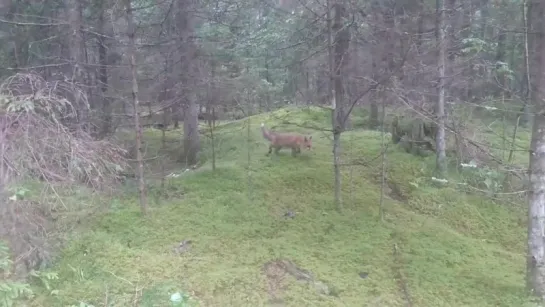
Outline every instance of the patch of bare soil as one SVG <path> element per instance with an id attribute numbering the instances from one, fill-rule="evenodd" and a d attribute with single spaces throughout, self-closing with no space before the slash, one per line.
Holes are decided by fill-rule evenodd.
<path id="1" fill-rule="evenodd" d="M 396 182 L 392 181 L 387 176 L 385 179 L 384 194 L 391 198 L 392 199 L 403 203 L 407 203 L 408 199 L 407 195 L 403 192 Z M 382 180 L 380 173 L 378 173 L 373 176 L 373 181 L 380 187 Z"/>
<path id="2" fill-rule="evenodd" d="M 279 261 L 270 261 L 263 266 L 263 272 L 267 278 L 267 290 L 270 297 L 269 306 L 284 306 L 282 294 L 285 289 L 287 285 L 286 279 L 287 273 Z"/>
<path id="3" fill-rule="evenodd" d="M 387 195 L 391 198 L 398 201 L 405 203 L 407 202 L 407 198 L 401 190 L 396 183 L 386 179 L 387 189 L 385 189 Z"/>

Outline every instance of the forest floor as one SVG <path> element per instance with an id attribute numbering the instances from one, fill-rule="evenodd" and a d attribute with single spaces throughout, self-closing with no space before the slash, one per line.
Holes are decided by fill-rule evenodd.
<path id="1" fill-rule="evenodd" d="M 217 169 L 211 171 L 210 138 L 203 138 L 205 163 L 195 170 L 168 169 L 177 176 L 168 177 L 162 192 L 158 183 L 150 181 L 150 218 L 142 218 L 134 183 L 129 183 L 124 197 L 110 200 L 108 211 L 88 220 L 74 233 L 51 270 L 60 274 L 49 290 L 34 284 L 37 294 L 29 306 L 80 306 L 80 302 L 97 306 L 171 306 L 170 297 L 175 292 L 192 298 L 179 306 L 351 306 L 531 306 L 525 291 L 526 210 L 524 202 L 506 204 L 481 193 L 471 194 L 461 192 L 455 183 L 438 188 L 431 181 L 435 160 L 433 156 L 425 158 L 412 156 L 393 144 L 388 147 L 386 168 L 388 176 L 385 189 L 383 222 L 380 215 L 382 133 L 360 129 L 362 118 L 359 114 L 353 118 L 356 130 L 343 134 L 343 161 L 363 159 L 369 164 L 343 168 L 343 210 L 340 214 L 333 203 L 333 176 L 331 143 L 328 132 L 312 131 L 314 149 L 293 158 L 285 148 L 277 158 L 266 156 L 267 143 L 261 136 L 259 126 L 263 120 L 269 127 L 282 122 L 268 113 L 250 117 L 249 142 L 247 120 L 219 125 L 215 132 Z M 273 113 L 301 124 L 325 127 L 329 126 L 329 113 L 319 110 L 299 111 L 286 109 Z M 161 134 L 157 129 L 146 132 L 148 156 L 159 150 Z M 167 136 L 168 151 L 176 153 L 181 131 L 168 131 Z M 529 131 L 521 131 L 519 143 L 528 147 Z M 463 180 L 469 174 L 451 173 L 452 180 Z"/>

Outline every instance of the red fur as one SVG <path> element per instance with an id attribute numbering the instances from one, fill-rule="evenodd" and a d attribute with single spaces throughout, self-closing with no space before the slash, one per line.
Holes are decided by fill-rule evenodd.
<path id="1" fill-rule="evenodd" d="M 306 147 L 309 151 L 312 147 L 312 136 L 306 136 L 294 133 L 281 133 L 268 130 L 264 127 L 264 124 L 261 124 L 261 128 L 262 132 L 264 138 L 270 141 L 269 150 L 267 155 L 271 153 L 273 148 L 277 154 L 279 150 L 284 147 L 292 149 L 292 154 L 294 157 L 296 153 L 300 153 L 302 147 Z"/>

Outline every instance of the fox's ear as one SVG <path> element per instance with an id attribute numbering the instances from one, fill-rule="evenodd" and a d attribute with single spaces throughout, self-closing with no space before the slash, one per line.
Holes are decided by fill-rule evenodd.
<path id="1" fill-rule="evenodd" d="M 312 140 L 312 136 L 310 136 L 309 135 L 308 140 Z"/>

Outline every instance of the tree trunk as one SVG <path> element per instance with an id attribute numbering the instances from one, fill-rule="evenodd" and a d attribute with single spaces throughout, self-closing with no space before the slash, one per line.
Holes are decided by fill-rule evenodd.
<path id="1" fill-rule="evenodd" d="M 180 113 L 180 111 L 179 102 L 174 102 L 170 110 L 172 114 L 173 129 L 179 129 Z"/>
<path id="2" fill-rule="evenodd" d="M 217 100 L 216 96 L 218 92 L 215 81 L 216 79 L 216 63 L 212 60 L 210 64 L 211 75 L 211 79 L 210 86 L 208 90 L 208 99 L 206 108 L 206 112 L 208 116 L 207 123 L 210 131 L 210 135 L 212 155 L 212 170 L 215 171 L 216 169 L 215 137 L 214 132 L 216 125 L 216 112 L 215 112 Z M 260 104 L 260 112 L 262 112 Z"/>
<path id="3" fill-rule="evenodd" d="M 537 296 L 545 301 L 545 49 L 545 42 L 543 34 L 545 30 L 545 22 L 543 22 L 545 7 L 545 1 L 534 1 L 532 5 L 532 10 L 531 14 L 532 24 L 537 33 L 534 37 L 534 62 L 536 65 L 531 83 L 535 106 L 535 115 L 532 136 L 530 155 L 529 176 L 530 174 L 530 189 L 528 201 L 529 211 L 528 234 L 527 276 L 529 289 Z"/>
<path id="4" fill-rule="evenodd" d="M 68 21 L 70 29 L 70 34 L 68 39 L 69 53 L 72 71 L 70 72 L 72 82 L 77 86 L 82 86 L 84 82 L 84 69 L 82 65 L 84 64 L 84 43 L 81 28 L 81 5 L 80 0 L 66 0 L 66 6 Z M 78 123 L 84 131 L 89 132 L 89 110 L 81 91 L 75 89 L 74 94 L 74 100 L 73 102 L 77 109 L 78 117 Z"/>
<path id="5" fill-rule="evenodd" d="M 107 9 L 106 0 L 102 0 L 100 3 L 100 8 L 98 25 L 100 35 L 97 36 L 98 44 L 99 66 L 99 75 L 98 73 L 99 87 L 102 94 L 101 101 L 102 99 L 101 118 L 102 124 L 100 128 L 99 138 L 103 138 L 111 132 L 112 128 L 112 102 L 107 93 L 108 89 L 108 66 L 109 62 L 107 58 L 107 52 L 108 46 L 107 42 L 108 38 L 105 30 L 106 26 L 105 14 Z"/>
<path id="6" fill-rule="evenodd" d="M 210 132 L 212 152 L 212 170 L 215 171 L 216 169 L 216 163 L 215 140 L 214 132 L 216 125 L 215 121 L 216 123 L 215 115 L 216 117 L 215 107 L 212 107 L 211 113 L 212 117 L 209 123 Z"/>
<path id="7" fill-rule="evenodd" d="M 340 157 L 340 140 L 341 134 L 349 124 L 348 116 L 343 107 L 344 101 L 343 74 L 346 61 L 350 34 L 348 27 L 343 27 L 343 23 L 346 11 L 343 3 L 339 0 L 333 5 L 331 5 L 331 0 L 327 0 L 327 10 L 328 46 L 328 61 L 330 81 L 330 95 L 332 111 L 333 151 L 335 203 L 338 209 L 342 211 L 341 186 Z M 336 14 L 332 23 L 331 14 L 332 9 Z"/>
<path id="8" fill-rule="evenodd" d="M 416 41 L 417 51 L 419 53 L 421 52 L 421 48 L 424 41 L 424 36 L 425 28 L 424 30 L 425 24 L 425 20 L 426 6 L 424 2 L 424 0 L 419 0 L 418 3 L 418 8 L 420 12 L 419 16 L 418 17 L 417 29 L 418 33 Z"/>
<path id="9" fill-rule="evenodd" d="M 379 101 L 383 101 L 384 92 L 382 91 L 383 87 L 381 84 L 379 87 L 372 92 L 371 100 L 370 105 L 370 116 L 369 129 L 376 129 L 380 126 L 379 115 Z M 371 55 L 372 67 L 372 76 L 375 83 L 381 74 L 379 67 L 382 65 L 378 64 L 383 60 L 383 56 L 379 56 L 384 52 L 385 46 L 384 40 L 382 40 L 382 43 L 378 44 L 378 46 L 372 49 Z M 382 7 L 377 4 L 371 8 L 372 12 L 373 24 L 373 33 L 374 37 L 383 37 L 383 32 L 382 28 L 378 25 L 382 23 L 383 17 Z M 382 50 L 379 48 L 383 48 Z"/>
<path id="10" fill-rule="evenodd" d="M 501 28 L 500 27 L 499 32 L 497 39 L 496 58 L 496 62 L 505 62 L 505 51 L 506 45 L 505 47 L 506 36 L 506 32 L 505 28 Z"/>
<path id="11" fill-rule="evenodd" d="M 183 110 L 183 117 L 184 137 L 183 141 L 184 147 L 184 155 L 183 159 L 187 165 L 195 165 L 198 161 L 198 154 L 200 150 L 200 137 L 198 129 L 198 119 L 199 107 L 192 92 L 195 78 L 197 78 L 196 71 L 197 59 L 196 52 L 197 47 L 193 39 L 194 30 L 193 29 L 193 19 L 190 15 L 191 7 L 190 1 L 178 0 L 176 23 L 177 29 L 180 33 L 179 47 L 182 55 L 180 62 L 181 67 L 180 78 L 182 85 L 182 92 L 181 94 Z"/>
<path id="12" fill-rule="evenodd" d="M 373 130 L 379 128 L 379 113 L 378 102 L 380 98 L 379 89 L 372 91 L 370 106 L 369 128 Z M 378 69 L 376 52 L 374 52 L 369 56 L 371 56 L 372 66 L 372 76 L 373 80 L 377 80 L 379 74 Z"/>
<path id="13" fill-rule="evenodd" d="M 532 142 L 530 160 L 530 183 L 531 181 L 529 200 L 528 248 L 527 268 L 528 286 L 533 293 L 545 300 L 545 201 L 545 118 L 543 114 L 536 116 L 532 136 Z M 545 108 L 541 102 L 538 108 L 541 112 L 545 112 Z"/>
<path id="14" fill-rule="evenodd" d="M 501 25 L 499 31 L 497 38 L 497 44 L 495 60 L 497 65 L 500 63 L 506 63 L 506 48 L 507 32 L 505 28 L 509 21 L 507 13 L 500 13 L 503 14 L 500 18 Z M 496 88 L 495 95 L 497 97 L 502 97 L 504 100 L 509 92 L 506 90 L 508 81 L 506 73 L 502 73 L 501 80 L 501 86 Z M 508 7 L 507 1 L 503 0 L 501 4 L 503 8 L 504 7 Z"/>
<path id="15" fill-rule="evenodd" d="M 489 35 L 489 28 L 487 25 L 489 17 L 489 0 L 481 0 L 481 4 L 480 8 L 481 14 L 480 20 L 481 26 L 481 38 L 486 41 Z"/>
<path id="16" fill-rule="evenodd" d="M 136 55 L 135 34 L 136 28 L 134 22 L 131 4 L 131 0 L 126 0 L 126 16 L 125 14 L 128 30 L 129 45 L 127 50 L 130 62 L 130 66 L 132 79 L 132 95 L 134 114 L 134 121 L 136 136 L 136 149 L 137 157 L 139 186 L 140 202 L 142 212 L 145 216 L 147 213 L 147 199 L 143 165 L 142 142 L 142 129 L 139 116 L 139 104 L 138 93 L 139 91 L 137 78 Z"/>
<path id="17" fill-rule="evenodd" d="M 444 0 L 436 0 L 436 15 L 437 13 L 436 36 L 438 51 L 438 98 L 435 110 L 436 119 L 438 128 L 436 137 L 437 157 L 436 163 L 438 174 L 442 179 L 446 174 L 446 167 L 445 138 L 445 64 L 446 60 L 445 57 L 446 53 L 445 30 L 445 9 Z"/>
<path id="18" fill-rule="evenodd" d="M 351 126 L 349 114 L 346 114 L 348 110 L 345 110 L 345 94 L 343 80 L 346 65 L 349 55 L 348 51 L 350 36 L 349 28 L 344 25 L 346 14 L 346 9 L 341 0 L 335 0 L 337 1 L 333 7 L 335 15 L 331 29 L 334 34 L 334 82 L 335 98 L 337 114 L 337 124 L 340 126 L 341 132 L 348 128 Z"/>
<path id="19" fill-rule="evenodd" d="M 339 155 L 341 127 L 339 121 L 339 104 L 336 100 L 337 96 L 335 92 L 336 91 L 335 84 L 336 79 L 335 72 L 335 59 L 333 37 L 333 30 L 331 16 L 331 11 L 333 7 L 331 4 L 331 0 L 326 0 L 326 13 L 328 37 L 328 57 L 329 83 L 328 97 L 331 104 L 332 114 L 331 121 L 332 119 L 333 139 L 333 151 L 334 179 L 334 198 L 335 204 L 338 209 L 342 209 L 341 188 L 340 159 Z"/>
<path id="20" fill-rule="evenodd" d="M 271 98 L 269 87 L 272 83 L 269 70 L 269 66 L 268 61 L 269 61 L 268 56 L 266 56 L 264 62 L 265 60 L 265 69 L 264 76 L 265 74 L 265 79 L 268 83 L 267 86 L 268 86 L 267 90 L 265 94 L 265 108 L 262 104 L 261 100 L 258 101 L 259 105 L 259 112 L 264 112 L 269 109 Z"/>
<path id="21" fill-rule="evenodd" d="M 184 120 L 183 124 L 184 134 L 184 139 L 183 143 L 184 149 L 184 158 L 186 165 L 191 166 L 197 164 L 198 160 L 198 154 L 200 150 L 200 137 L 198 129 L 198 106 L 193 98 L 189 98 L 187 102 L 184 105 Z"/>
<path id="22" fill-rule="evenodd" d="M 520 123 L 521 127 L 526 127 L 529 122 L 531 117 L 530 112 L 530 108 L 528 102 L 531 101 L 531 86 L 530 84 L 531 80 L 530 75 L 531 73 L 529 60 L 531 47 L 528 33 L 531 32 L 532 28 L 531 20 L 528 16 L 528 14 L 531 10 L 531 2 L 523 1 L 522 6 L 522 17 L 524 32 L 524 48 L 523 57 L 524 61 L 523 66 L 523 79 L 521 83 L 521 94 L 522 106 L 521 111 L 522 113 Z"/>

